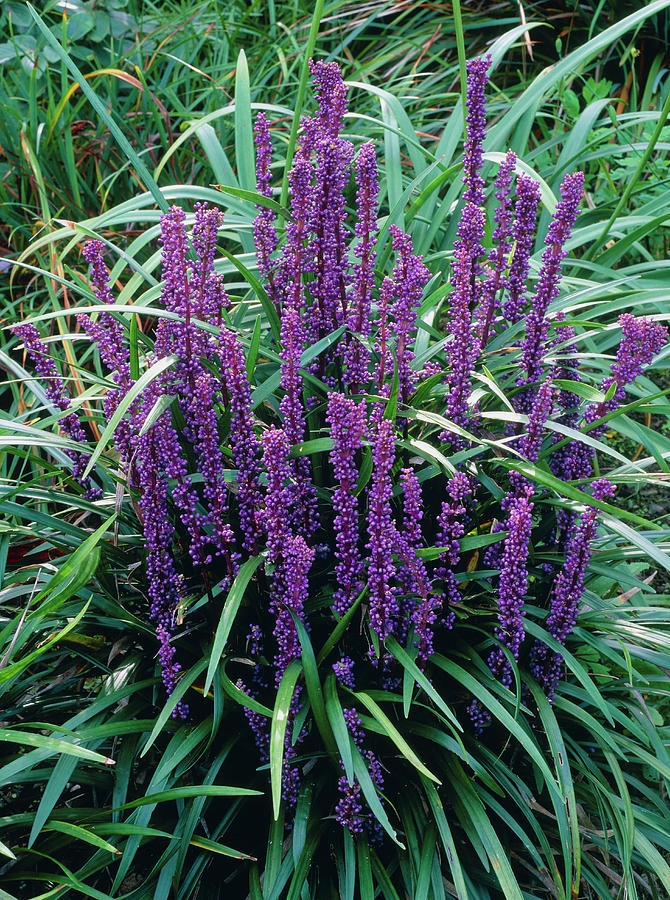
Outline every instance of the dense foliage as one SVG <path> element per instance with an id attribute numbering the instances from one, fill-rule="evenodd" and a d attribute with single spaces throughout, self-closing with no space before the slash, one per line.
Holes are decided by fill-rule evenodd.
<path id="1" fill-rule="evenodd" d="M 525 155 L 524 95 L 485 135 L 487 80 L 523 27 L 468 64 L 464 161 L 450 165 L 464 123 L 458 96 L 436 153 L 426 153 L 396 98 L 380 88 L 384 148 L 364 118 L 346 112 L 353 95 L 333 62 L 302 62 L 298 94 L 313 80 L 310 116 L 258 101 L 254 173 L 247 59 L 238 59 L 234 110 L 236 175 L 217 136 L 201 121 L 192 126 L 212 160 L 219 187 L 159 187 L 129 144 L 124 152 L 149 191 L 82 225 L 48 229 L 23 259 L 50 259 L 45 282 L 52 302 L 10 330 L 13 409 L 4 424 L 3 509 L 12 541 L 2 538 L 5 620 L 0 680 L 5 706 L 4 882 L 12 897 L 78 895 L 101 897 L 542 897 L 662 896 L 670 887 L 664 706 L 667 693 L 667 597 L 654 593 L 654 566 L 670 567 L 660 526 L 616 503 L 631 485 L 664 483 L 668 442 L 643 417 L 664 415 L 663 394 L 642 371 L 667 359 L 666 305 L 651 227 L 660 200 L 652 187 L 640 181 L 642 209 L 628 222 L 619 216 L 658 146 L 670 103 L 662 99 L 625 201 L 599 217 L 592 209 L 593 161 L 611 134 L 600 119 L 605 97 L 591 97 L 558 157 L 546 142 Z M 636 14 L 609 30 L 610 41 L 645 16 Z"/>

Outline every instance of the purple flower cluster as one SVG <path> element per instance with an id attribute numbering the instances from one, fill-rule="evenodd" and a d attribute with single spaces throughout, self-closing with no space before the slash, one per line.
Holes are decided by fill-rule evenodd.
<path id="1" fill-rule="evenodd" d="M 254 222 L 253 231 L 259 272 L 267 281 L 269 289 L 268 293 L 277 310 L 280 308 L 280 298 L 277 292 L 272 256 L 278 245 L 278 240 L 274 212 L 266 206 L 256 205 L 259 213 Z M 270 168 L 272 147 L 267 116 L 262 110 L 257 116 L 254 131 L 256 147 L 256 164 L 257 190 L 260 195 L 268 199 L 272 199 L 272 190 L 271 185 L 272 177 Z"/>
<path id="2" fill-rule="evenodd" d="M 337 586 L 333 599 L 333 609 L 340 617 L 347 611 L 360 591 L 363 571 L 363 564 L 358 546 L 358 502 L 355 490 L 358 476 L 356 456 L 361 447 L 363 435 L 367 427 L 365 403 L 357 403 L 341 394 L 333 392 L 329 395 L 327 421 L 330 426 L 333 443 L 330 458 L 337 486 L 333 495 L 334 523 L 337 564 L 335 570 Z"/>
<path id="3" fill-rule="evenodd" d="M 392 237 L 393 249 L 398 253 L 398 260 L 393 272 L 394 294 L 393 313 L 399 388 L 399 399 L 406 403 L 415 387 L 417 376 L 410 366 L 414 357 L 411 344 L 417 330 L 417 312 L 421 302 L 423 290 L 429 277 L 429 272 L 423 264 L 421 258 L 413 253 L 412 239 L 393 224 L 388 230 Z"/>
<path id="4" fill-rule="evenodd" d="M 564 176 L 560 189 L 561 198 L 558 203 L 546 236 L 541 268 L 530 311 L 526 318 L 525 336 L 522 345 L 521 365 L 524 371 L 521 383 L 526 384 L 538 381 L 543 368 L 549 324 L 547 315 L 550 304 L 557 298 L 561 274 L 561 264 L 567 253 L 565 245 L 577 218 L 579 205 L 584 192 L 584 176 L 580 171 Z"/>
<path id="5" fill-rule="evenodd" d="M 338 823 L 349 830 L 353 834 L 360 834 L 364 829 L 364 811 L 360 785 L 355 778 L 351 784 L 344 774 L 337 783 L 340 797 L 335 808 L 335 816 Z M 384 780 L 381 765 L 371 750 L 365 750 L 363 745 L 364 737 L 362 723 L 359 715 L 354 708 L 345 708 L 343 713 L 349 735 L 367 765 L 372 782 L 378 792 L 383 790 Z"/>
<path id="6" fill-rule="evenodd" d="M 520 319 L 526 304 L 526 288 L 529 270 L 529 263 L 534 241 L 535 224 L 540 200 L 540 189 L 536 180 L 524 174 L 520 174 L 517 180 L 515 211 L 515 218 L 512 233 L 514 241 L 514 248 L 507 280 L 505 299 L 503 303 L 503 313 L 506 319 L 513 323 Z"/>
<path id="7" fill-rule="evenodd" d="M 514 498 L 509 507 L 506 525 L 507 535 L 504 541 L 501 564 L 501 571 L 498 589 L 498 627 L 495 634 L 497 639 L 510 650 L 514 659 L 518 659 L 521 645 L 524 635 L 524 598 L 527 592 L 528 580 L 527 563 L 531 533 L 533 505 L 528 492 Z M 488 661 L 491 670 L 504 686 L 510 688 L 512 681 L 512 670 L 502 650 L 498 648 L 491 653 Z"/>
<path id="8" fill-rule="evenodd" d="M 39 377 L 44 383 L 45 393 L 52 404 L 63 412 L 70 407 L 70 401 L 62 378 L 52 358 L 48 355 L 39 331 L 33 324 L 27 322 L 14 326 L 13 331 L 22 341 Z M 72 411 L 60 419 L 59 424 L 64 434 L 74 442 L 86 444 L 87 439 L 76 412 Z M 73 466 L 72 474 L 76 481 L 80 481 L 90 494 L 95 497 L 99 496 L 97 490 L 93 488 L 89 479 L 83 479 L 83 473 L 86 467 L 87 458 L 85 454 L 73 450 L 67 449 L 65 454 L 72 460 Z"/>
<path id="9" fill-rule="evenodd" d="M 395 532 L 390 503 L 392 492 L 391 472 L 395 456 L 394 422 L 381 416 L 381 409 L 377 407 L 371 424 L 370 437 L 372 444 L 373 472 L 369 496 L 368 529 L 369 540 L 367 547 L 369 554 L 368 575 L 370 624 L 382 641 L 393 632 L 399 608 L 396 588 L 390 585 L 397 571 L 392 555 L 396 545 Z"/>
<path id="10" fill-rule="evenodd" d="M 591 558 L 593 537 L 595 533 L 597 511 L 596 507 L 589 507 L 578 520 L 572 519 L 572 527 L 566 543 L 566 560 L 554 582 L 550 597 L 550 612 L 546 625 L 547 630 L 562 646 L 574 628 L 583 591 L 586 572 Z M 562 656 L 540 641 L 536 641 L 531 652 L 531 670 L 535 678 L 542 686 L 549 697 L 553 696 L 560 677 L 562 662 Z M 593 482 L 592 489 L 593 498 L 598 501 L 604 501 L 613 496 L 616 488 L 604 478 Z"/>
<path id="11" fill-rule="evenodd" d="M 500 302 L 499 294 L 506 289 L 509 279 L 507 272 L 507 259 L 509 255 L 512 237 L 514 215 L 511 204 L 511 188 L 517 160 L 516 154 L 510 149 L 500 165 L 495 185 L 495 196 L 498 202 L 494 217 L 496 227 L 492 236 L 493 247 L 489 255 L 487 267 L 487 276 L 482 289 L 482 299 L 479 313 L 481 327 L 480 352 L 486 347 L 496 307 Z"/>
<path id="12" fill-rule="evenodd" d="M 466 65 L 467 75 L 466 102 L 466 138 L 464 150 L 464 169 L 463 180 L 466 186 L 464 197 L 465 202 L 480 206 L 484 203 L 484 181 L 481 175 L 481 170 L 483 163 L 483 145 L 486 129 L 485 91 L 489 76 L 488 71 L 491 65 L 491 56 L 484 56 L 469 60 Z"/>
<path id="13" fill-rule="evenodd" d="M 354 254 L 358 260 L 353 269 L 351 290 L 347 298 L 347 323 L 353 334 L 350 338 L 344 351 L 344 382 L 354 389 L 368 381 L 369 350 L 355 335 L 367 338 L 371 330 L 370 316 L 374 283 L 375 245 L 379 185 L 375 149 L 373 143 L 366 143 L 360 149 L 356 164 L 357 204 L 359 218 L 355 226 L 356 243 Z"/>
<path id="14" fill-rule="evenodd" d="M 622 338 L 615 361 L 611 366 L 611 374 L 603 379 L 600 389 L 606 396 L 614 385 L 614 391 L 609 399 L 588 405 L 583 416 L 584 425 L 590 426 L 620 406 L 625 400 L 626 387 L 631 384 L 668 341 L 668 329 L 660 323 L 646 318 L 637 318 L 627 313 L 620 316 L 618 321 L 622 331 Z M 566 481 L 574 479 L 588 478 L 592 474 L 594 449 L 584 443 L 570 442 L 553 460 L 553 472 Z M 599 438 L 605 430 L 605 423 L 588 428 L 591 437 Z"/>

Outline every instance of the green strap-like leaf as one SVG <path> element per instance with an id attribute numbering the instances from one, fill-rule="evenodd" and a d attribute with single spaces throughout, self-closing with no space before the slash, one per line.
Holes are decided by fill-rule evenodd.
<path id="1" fill-rule="evenodd" d="M 291 702 L 297 680 L 302 670 L 302 665 L 300 659 L 294 659 L 288 666 L 283 675 L 278 689 L 272 718 L 270 734 L 270 770 L 274 820 L 278 820 L 281 802 L 281 781 L 284 753 L 284 744 L 286 729 L 288 722 Z"/>

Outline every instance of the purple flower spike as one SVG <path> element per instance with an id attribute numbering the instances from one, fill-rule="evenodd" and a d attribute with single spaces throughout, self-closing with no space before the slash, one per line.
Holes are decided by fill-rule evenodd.
<path id="1" fill-rule="evenodd" d="M 354 669 L 354 662 L 351 657 L 345 656 L 332 665 L 338 682 L 351 690 L 355 690 Z"/>
<path id="2" fill-rule="evenodd" d="M 387 396 L 390 392 L 390 384 L 387 383 L 387 378 L 393 373 L 393 364 L 391 352 L 391 325 L 389 317 L 390 309 L 393 303 L 395 286 L 391 278 L 385 275 L 380 288 L 379 319 L 379 328 L 375 346 L 378 356 L 374 378 L 377 391 L 381 396 Z"/>
<path id="3" fill-rule="evenodd" d="M 541 197 L 539 185 L 536 180 L 524 174 L 520 174 L 517 180 L 515 214 L 513 229 L 514 247 L 507 284 L 507 292 L 503 307 L 503 312 L 506 319 L 513 323 L 517 322 L 521 317 L 526 304 L 526 287 L 529 270 L 529 262 L 533 247 L 536 219 Z"/>
<path id="4" fill-rule="evenodd" d="M 467 425 L 467 401 L 470 393 L 471 375 L 479 347 L 472 325 L 473 310 L 478 305 L 481 293 L 481 286 L 477 279 L 480 269 L 484 231 L 484 211 L 469 201 L 464 208 L 459 226 L 457 239 L 454 245 L 453 282 L 448 329 L 453 337 L 446 349 L 451 369 L 448 377 L 449 389 L 447 401 L 447 416 L 460 426 Z M 449 432 L 445 432 L 440 439 L 450 440 Z"/>
<path id="5" fill-rule="evenodd" d="M 253 225 L 254 241 L 259 272 L 268 282 L 270 298 L 278 311 L 282 302 L 273 272 L 272 254 L 276 250 L 278 242 L 276 226 L 276 214 L 268 207 L 257 205 L 258 214 Z M 272 148 L 267 117 L 261 110 L 256 117 L 255 130 L 257 192 L 268 199 L 272 199 L 272 190 L 271 185 L 272 177 L 270 167 Z"/>
<path id="6" fill-rule="evenodd" d="M 531 309 L 527 317 L 526 333 L 522 346 L 522 355 L 521 364 L 524 371 L 523 384 L 528 384 L 539 380 L 542 371 L 549 324 L 547 314 L 550 303 L 558 297 L 562 260 L 568 255 L 565 245 L 577 218 L 579 205 L 583 196 L 584 184 L 584 176 L 582 172 L 565 175 L 560 189 L 561 199 L 558 203 L 547 234 L 541 268 Z"/>
<path id="7" fill-rule="evenodd" d="M 192 241 L 197 257 L 190 274 L 192 301 L 192 313 L 195 318 L 217 325 L 221 324 L 222 310 L 228 307 L 229 303 L 222 279 L 214 270 L 214 259 L 216 248 L 217 235 L 223 221 L 223 215 L 220 210 L 202 203 L 194 204 L 195 220 L 192 236 Z M 213 342 L 204 331 L 199 331 L 199 344 L 213 346 Z"/>
<path id="8" fill-rule="evenodd" d="M 346 107 L 347 90 L 337 64 L 309 61 L 319 108 L 318 115 L 303 121 L 303 136 L 298 155 L 306 159 L 313 158 L 314 183 L 311 190 L 308 219 L 310 238 L 307 253 L 315 276 L 310 285 L 310 293 L 314 299 L 310 319 L 310 339 L 320 339 L 346 320 L 348 272 L 347 273 L 345 188 L 349 179 L 349 169 L 353 156 L 353 144 L 340 136 Z"/>
<path id="9" fill-rule="evenodd" d="M 357 781 L 350 785 L 346 776 L 341 776 L 338 782 L 338 789 L 340 793 L 340 798 L 335 808 L 335 816 L 337 823 L 346 828 L 353 834 L 360 834 L 363 830 L 363 810 L 361 798 L 361 788 Z"/>
<path id="10" fill-rule="evenodd" d="M 376 408 L 370 432 L 372 444 L 373 470 L 369 498 L 368 527 L 369 541 L 367 545 L 369 552 L 368 581 L 370 600 L 369 610 L 371 625 L 382 641 L 393 632 L 398 610 L 396 591 L 390 584 L 396 571 L 392 556 L 396 543 L 395 531 L 390 504 L 392 492 L 391 472 L 395 454 L 394 427 L 391 421 L 381 417 L 381 410 Z"/>
<path id="11" fill-rule="evenodd" d="M 352 285 L 347 313 L 347 324 L 353 333 L 368 337 L 371 329 L 370 315 L 372 294 L 374 284 L 375 238 L 377 231 L 378 191 L 378 173 L 374 144 L 366 143 L 360 148 L 356 169 L 358 220 L 355 227 L 357 241 L 354 251 L 358 261 L 354 266 Z M 356 338 L 350 337 L 344 352 L 344 380 L 346 384 L 356 387 L 365 385 L 368 380 L 369 351 Z"/>
<path id="12" fill-rule="evenodd" d="M 223 327 L 221 334 L 220 351 L 223 378 L 228 399 L 231 416 L 230 431 L 233 459 L 238 471 L 237 481 L 238 489 L 237 499 L 239 507 L 241 528 L 244 536 L 243 547 L 252 554 L 256 554 L 261 536 L 260 510 L 262 502 L 262 496 L 259 484 L 261 447 L 253 427 L 253 407 L 243 348 L 236 334 Z"/>
<path id="13" fill-rule="evenodd" d="M 519 650 L 525 633 L 523 622 L 524 613 L 523 608 L 528 581 L 527 562 L 532 521 L 531 515 L 533 507 L 528 493 L 514 498 L 509 508 L 506 525 L 507 534 L 503 548 L 500 579 L 498 591 L 498 617 L 499 625 L 496 630 L 496 638 L 509 649 L 516 660 L 519 656 Z M 501 649 L 496 649 L 491 654 L 488 661 L 492 672 L 506 688 L 510 688 L 512 683 L 512 670 Z"/>
<path id="14" fill-rule="evenodd" d="M 355 491 L 358 474 L 355 457 L 361 447 L 362 439 L 366 426 L 366 413 L 364 401 L 357 405 L 352 399 L 332 392 L 329 396 L 327 421 L 331 427 L 333 446 L 330 457 L 337 485 L 333 495 L 333 507 L 336 513 L 333 525 L 335 531 L 337 564 L 335 571 L 338 586 L 333 596 L 333 609 L 340 617 L 348 610 L 361 589 L 363 565 L 358 547 L 358 503 Z"/>
<path id="15" fill-rule="evenodd" d="M 402 620 L 397 635 L 404 640 L 405 636 L 404 630 L 406 618 L 411 618 L 415 631 L 415 643 L 419 650 L 418 657 L 422 667 L 433 652 L 433 626 L 437 618 L 437 612 L 442 604 L 442 598 L 431 593 L 427 569 L 424 561 L 417 553 L 422 544 L 421 523 L 423 516 L 423 508 L 420 483 L 413 469 L 403 468 L 400 476 L 403 489 L 403 515 L 402 528 L 397 534 L 397 551 L 403 566 L 399 572 L 399 579 L 405 594 L 402 605 Z M 418 596 L 419 600 L 418 604 L 411 595 Z"/>
<path id="16" fill-rule="evenodd" d="M 129 355 L 122 326 L 110 313 L 101 313 L 96 320 L 86 314 L 77 315 L 77 320 L 97 347 L 102 361 L 111 374 L 117 387 L 108 391 L 103 402 L 104 417 L 109 420 L 116 410 L 122 398 L 132 385 L 128 360 Z M 85 243 L 83 249 L 84 257 L 91 267 L 91 279 L 94 292 L 100 303 L 110 304 L 114 302 L 109 283 L 109 278 L 103 257 L 104 246 L 101 241 L 93 240 Z M 124 418 L 116 428 L 114 438 L 120 452 L 123 466 L 127 466 L 132 454 L 131 426 Z M 139 404 L 135 402 L 130 415 L 137 415 Z"/>
<path id="17" fill-rule="evenodd" d="M 481 206 L 484 202 L 484 182 L 481 176 L 481 169 L 483 162 L 483 144 L 486 132 L 485 89 L 488 82 L 488 73 L 491 63 L 491 56 L 483 56 L 467 61 L 466 118 L 466 139 L 464 151 L 464 171 L 463 180 L 466 185 L 466 190 L 464 196 L 465 202 Z"/>
<path id="18" fill-rule="evenodd" d="M 399 255 L 393 274 L 395 299 L 393 310 L 399 385 L 399 400 L 407 402 L 416 385 L 417 375 L 411 366 L 414 355 L 410 345 L 417 332 L 416 320 L 417 311 L 421 304 L 423 289 L 430 276 L 420 257 L 414 254 L 411 238 L 394 225 L 389 226 L 393 248 Z"/>
<path id="19" fill-rule="evenodd" d="M 281 566 L 282 590 L 273 603 L 272 610 L 276 616 L 276 621 L 274 633 L 277 640 L 278 650 L 275 660 L 275 680 L 278 685 L 289 663 L 300 655 L 300 643 L 292 614 L 304 622 L 304 605 L 308 595 L 308 573 L 315 555 L 314 549 L 307 546 L 301 535 L 288 537 L 282 549 L 282 562 Z"/>
<path id="20" fill-rule="evenodd" d="M 668 332 L 664 325 L 645 318 L 637 318 L 629 314 L 624 314 L 618 318 L 622 331 L 622 338 L 615 361 L 610 368 L 612 374 L 603 379 L 600 390 L 606 394 L 612 385 L 617 384 L 614 394 L 609 400 L 591 404 L 587 407 L 584 417 L 585 423 L 592 423 L 605 416 L 625 401 L 625 390 L 638 376 L 668 341 Z M 592 473 L 594 449 L 585 444 L 571 442 L 560 455 L 556 464 L 558 468 L 557 474 L 565 480 L 589 477 Z M 604 423 L 588 432 L 593 438 L 600 438 L 606 427 Z"/>
<path id="21" fill-rule="evenodd" d="M 628 313 L 621 315 L 618 320 L 622 333 L 622 340 L 619 347 L 615 363 L 611 367 L 611 375 L 604 379 L 601 385 L 601 392 L 606 393 L 615 382 L 616 384 L 615 394 L 609 401 L 598 404 L 587 414 L 587 421 L 592 421 L 603 416 L 625 402 L 625 389 L 638 377 L 653 358 L 666 345 L 668 338 L 668 329 L 660 323 L 646 318 L 637 318 Z"/>
<path id="22" fill-rule="evenodd" d="M 290 471 L 288 456 L 290 448 L 284 431 L 273 426 L 262 435 L 261 442 L 263 450 L 263 467 L 267 474 L 267 485 L 264 521 L 270 562 L 276 564 L 280 559 L 282 548 L 290 533 L 289 522 L 289 515 L 291 499 L 291 490 L 288 484 Z"/>
<path id="23" fill-rule="evenodd" d="M 169 413 L 164 413 L 157 422 L 138 438 L 137 449 L 137 469 L 139 481 L 139 507 L 141 514 L 147 554 L 147 574 L 149 585 L 150 615 L 157 625 L 157 634 L 160 644 L 159 656 L 163 670 L 164 685 L 168 694 L 173 690 L 181 667 L 174 660 L 174 648 L 169 644 L 178 608 L 183 601 L 183 581 L 177 570 L 170 550 L 174 532 L 168 508 L 167 474 L 163 466 L 165 459 L 181 456 L 181 451 L 173 431 L 162 427 L 169 417 Z M 175 715 L 186 717 L 187 709 L 181 702 L 175 710 Z M 146 413 L 152 407 L 151 398 L 145 401 Z"/>
<path id="24" fill-rule="evenodd" d="M 44 384 L 45 393 L 52 404 L 63 412 L 70 407 L 70 400 L 61 376 L 53 360 L 48 354 L 38 330 L 32 323 L 22 323 L 13 327 L 13 332 L 23 341 L 26 351 L 34 366 L 37 374 Z M 88 458 L 83 454 L 67 449 L 66 454 L 73 462 L 72 476 L 85 487 L 94 500 L 100 496 L 99 490 L 92 487 L 90 479 L 81 480 Z M 84 444 L 88 441 L 76 413 L 72 412 L 60 419 L 59 424 L 63 433 L 73 441 Z"/>
<path id="25" fill-rule="evenodd" d="M 513 151 L 509 150 L 499 168 L 495 186 L 495 196 L 498 202 L 494 217 L 496 226 L 492 238 L 493 247 L 488 259 L 489 270 L 482 292 L 480 318 L 482 325 L 480 344 L 480 353 L 486 347 L 496 308 L 499 303 L 499 293 L 505 289 L 507 283 L 506 270 L 512 235 L 513 215 L 510 198 L 512 184 L 517 158 Z"/>
<path id="26" fill-rule="evenodd" d="M 283 417 L 284 427 L 289 442 L 293 445 L 303 442 L 305 436 L 305 426 L 304 409 L 302 401 L 302 378 L 300 374 L 300 360 L 306 339 L 300 311 L 296 308 L 286 305 L 283 310 L 281 324 L 282 355 L 281 374 L 281 386 L 285 392 L 280 402 L 280 411 Z M 293 473 L 295 498 L 291 505 L 296 526 L 306 537 L 312 535 L 318 526 L 318 515 L 316 497 L 311 477 L 311 465 L 308 457 L 298 457 L 290 461 Z"/>
<path id="27" fill-rule="evenodd" d="M 450 499 L 442 503 L 441 513 L 438 518 L 438 532 L 436 540 L 436 546 L 447 548 L 444 557 L 449 567 L 457 566 L 460 556 L 459 540 L 466 534 L 462 519 L 466 511 L 465 503 L 467 499 L 473 492 L 473 486 L 471 481 L 465 473 L 457 472 L 447 484 L 447 491 Z M 444 569 L 437 569 L 435 574 L 440 578 L 445 578 Z"/>
<path id="28" fill-rule="evenodd" d="M 551 593 L 551 606 L 546 625 L 548 631 L 561 645 L 565 645 L 567 637 L 572 633 L 577 617 L 580 600 L 583 594 L 585 577 L 592 553 L 592 544 L 597 522 L 597 508 L 589 507 L 578 520 L 572 518 L 571 529 L 566 545 L 566 559 L 554 582 Z M 561 675 L 563 657 L 538 640 L 531 651 L 531 671 L 551 700 Z M 592 493 L 595 500 L 605 501 L 614 495 L 615 487 L 604 478 L 593 482 Z"/>
<path id="29" fill-rule="evenodd" d="M 208 508 L 208 516 L 200 522 L 204 531 L 209 525 L 212 532 L 209 537 L 215 549 L 214 555 L 225 557 L 227 576 L 222 583 L 227 587 L 237 572 L 237 555 L 233 550 L 234 536 L 228 520 L 228 491 L 224 475 L 225 469 L 219 442 L 218 427 L 215 400 L 218 388 L 211 373 L 206 372 L 199 377 L 195 385 L 192 420 L 194 429 L 193 439 L 198 466 L 203 478 L 203 492 Z"/>
<path id="30" fill-rule="evenodd" d="M 282 304 L 298 311 L 304 307 L 303 277 L 309 266 L 308 254 L 304 245 L 314 205 L 312 180 L 314 173 L 314 168 L 308 159 L 298 155 L 288 176 L 289 190 L 293 218 L 286 223 L 286 241 L 279 266 L 277 284 L 285 285 L 285 292 L 281 298 Z"/>
<path id="31" fill-rule="evenodd" d="M 103 312 L 99 314 L 97 322 L 93 322 L 87 314 L 82 314 L 77 317 L 98 348 L 102 360 L 111 372 L 117 371 L 125 378 L 125 384 L 129 383 L 130 377 L 128 362 L 129 355 L 122 326 L 111 314 Z M 99 303 L 111 305 L 114 301 L 109 284 L 109 277 L 103 258 L 104 244 L 98 240 L 90 240 L 83 245 L 83 256 L 91 268 L 91 280 L 94 293 Z"/>
<path id="32" fill-rule="evenodd" d="M 529 415 L 527 430 L 519 442 L 519 450 L 530 462 L 536 462 L 540 451 L 545 425 L 552 411 L 554 403 L 554 390 L 550 381 L 545 381 L 540 387 L 535 396 Z"/>

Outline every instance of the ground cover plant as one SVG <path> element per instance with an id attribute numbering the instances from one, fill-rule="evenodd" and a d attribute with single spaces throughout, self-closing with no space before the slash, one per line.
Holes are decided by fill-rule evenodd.
<path id="1" fill-rule="evenodd" d="M 255 121 L 256 192 L 222 178 L 220 188 L 186 186 L 163 190 L 160 224 L 151 193 L 76 227 L 55 228 L 32 248 L 58 258 L 76 313 L 58 303 L 10 330 L 15 421 L 4 422 L 3 512 L 11 517 L 12 547 L 3 537 L 8 618 L 2 634 L 6 755 L 3 884 L 12 895 L 318 897 L 662 896 L 669 889 L 664 712 L 667 692 L 667 599 L 654 593 L 654 568 L 668 565 L 662 528 L 615 504 L 627 484 L 664 483 L 667 449 L 635 416 L 664 413 L 663 395 L 641 371 L 667 358 L 663 291 L 626 281 L 611 267 L 632 247 L 647 272 L 645 211 L 590 264 L 606 220 L 584 211 L 582 171 L 555 164 L 560 189 L 504 147 L 505 128 L 493 125 L 496 151 L 484 150 L 486 83 L 507 42 L 470 62 L 464 164 L 426 165 L 420 148 L 406 143 L 416 177 L 407 190 L 392 166 L 400 151 L 397 105 L 381 148 L 357 119 L 344 118 L 349 92 L 333 63 L 311 63 L 312 100 L 296 134 L 269 104 Z M 630 460 L 607 443 L 610 430 L 636 438 L 648 454 Z M 113 239 L 123 219 L 146 224 L 129 243 Z M 462 122 L 454 113 L 443 144 L 457 143 Z M 236 126 L 251 139 L 251 118 L 237 116 Z M 650 159 L 660 135 L 654 131 L 645 145 Z"/>

